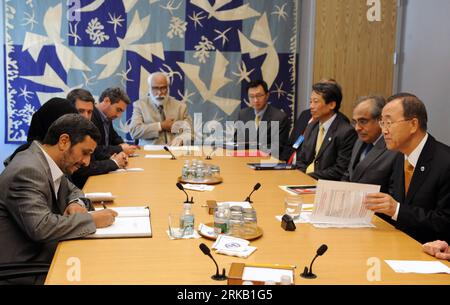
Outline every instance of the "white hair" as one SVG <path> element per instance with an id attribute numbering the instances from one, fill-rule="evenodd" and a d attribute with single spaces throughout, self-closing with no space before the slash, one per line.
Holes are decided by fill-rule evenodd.
<path id="1" fill-rule="evenodd" d="M 170 83 L 170 80 L 168 74 L 164 72 L 154 72 L 148 76 L 147 82 L 148 82 L 149 91 L 151 91 L 151 85 L 153 77 L 158 76 L 164 76 L 166 79 L 168 87 Z"/>

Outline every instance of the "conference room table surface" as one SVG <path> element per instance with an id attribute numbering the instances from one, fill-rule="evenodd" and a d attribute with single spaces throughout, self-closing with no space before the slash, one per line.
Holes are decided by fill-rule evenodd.
<path id="1" fill-rule="evenodd" d="M 375 228 L 348 229 L 328 228 L 316 228 L 309 224 L 297 224 L 297 229 L 292 232 L 284 231 L 275 216 L 284 214 L 284 199 L 288 194 L 278 187 L 282 185 L 315 184 L 315 180 L 297 170 L 255 171 L 246 166 L 250 162 L 258 162 L 267 158 L 249 157 L 215 156 L 210 161 L 202 157 L 178 155 L 177 160 L 144 158 L 145 154 L 164 154 L 164 152 L 146 152 L 141 150 L 138 157 L 130 158 L 129 168 L 142 167 L 144 172 L 117 173 L 90 177 L 84 188 L 84 192 L 111 192 L 117 197 L 110 207 L 127 206 L 150 206 L 153 238 L 94 239 L 84 239 L 59 242 L 45 284 L 186 284 L 190 285 L 207 284 L 227 284 L 210 279 L 215 272 L 215 264 L 198 249 L 201 242 L 211 247 L 213 241 L 206 239 L 170 240 L 167 234 L 169 213 L 182 213 L 185 194 L 176 188 L 176 184 L 185 160 L 197 159 L 220 167 L 223 182 L 215 186 L 214 190 L 204 192 L 188 191 L 195 201 L 192 207 L 196 224 L 213 222 L 213 218 L 204 206 L 207 200 L 226 201 L 243 201 L 258 181 L 262 187 L 252 195 L 253 205 L 257 212 L 258 225 L 263 229 L 263 236 L 249 244 L 258 249 L 246 259 L 212 253 L 220 267 L 229 271 L 232 263 L 295 265 L 295 284 L 450 284 L 450 274 L 427 274 L 395 273 L 384 260 L 404 260 L 437 261 L 432 257 L 424 253 L 421 244 L 377 217 L 372 218 Z M 328 245 L 328 251 L 315 262 L 313 270 L 318 277 L 312 281 L 299 277 L 304 267 L 309 265 L 318 247 L 323 244 Z M 78 262 L 80 278 L 75 281 L 71 275 L 74 259 Z M 303 195 L 304 202 L 311 204 L 314 200 L 313 195 Z M 450 262 L 440 261 L 448 266 Z"/>

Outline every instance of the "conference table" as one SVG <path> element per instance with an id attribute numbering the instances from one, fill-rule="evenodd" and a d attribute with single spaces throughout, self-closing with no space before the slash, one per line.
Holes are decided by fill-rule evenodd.
<path id="1" fill-rule="evenodd" d="M 212 253 L 220 267 L 229 271 L 232 263 L 295 265 L 295 285 L 315 284 L 450 284 L 450 274 L 415 274 L 395 273 L 383 260 L 405 260 L 436 261 L 422 251 L 421 244 L 376 216 L 372 219 L 375 228 L 346 229 L 338 228 L 316 228 L 310 224 L 297 224 L 296 231 L 284 231 L 275 216 L 284 214 L 284 199 L 288 194 L 278 186 L 283 185 L 316 184 L 315 180 L 297 170 L 269 170 L 257 171 L 248 167 L 246 163 L 259 162 L 267 157 L 234 157 L 230 151 L 218 150 L 210 161 L 204 158 L 208 152 L 206 147 L 202 157 L 179 152 L 176 160 L 144 158 L 146 154 L 164 154 L 165 152 L 138 151 L 138 157 L 130 158 L 129 168 L 144 168 L 142 172 L 114 173 L 90 177 L 83 190 L 87 192 L 111 192 L 117 197 L 110 207 L 127 206 L 149 206 L 151 213 L 152 238 L 84 239 L 59 242 L 45 284 L 161 284 L 214 285 L 227 283 L 212 280 L 210 276 L 216 272 L 212 261 L 200 251 L 199 244 L 204 243 L 210 247 L 214 241 L 203 238 L 170 240 L 167 234 L 169 214 L 182 212 L 185 195 L 175 186 L 185 160 L 197 159 L 220 167 L 223 182 L 216 185 L 213 191 L 200 192 L 188 191 L 194 198 L 192 210 L 195 215 L 195 224 L 213 222 L 213 217 L 205 206 L 206 200 L 225 201 L 243 201 L 258 181 L 262 187 L 252 195 L 253 205 L 257 212 L 257 221 L 263 232 L 263 236 L 249 244 L 258 249 L 246 259 Z M 318 277 L 312 280 L 299 277 L 305 265 L 309 265 L 318 247 L 323 244 L 328 245 L 328 251 L 314 262 L 314 272 Z M 73 257 L 79 262 L 80 279 L 74 281 L 69 275 Z M 314 202 L 313 195 L 303 195 L 304 202 Z M 379 271 L 374 279 L 374 270 Z M 450 262 L 440 261 L 449 266 Z"/>

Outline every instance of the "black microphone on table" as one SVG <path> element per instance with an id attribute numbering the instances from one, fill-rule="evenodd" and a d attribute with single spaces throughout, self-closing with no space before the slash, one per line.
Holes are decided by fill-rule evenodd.
<path id="1" fill-rule="evenodd" d="M 304 272 L 299 275 L 302 277 L 308 279 L 315 279 L 317 276 L 313 273 L 312 272 L 312 266 L 314 262 L 318 256 L 322 256 L 327 250 L 328 249 L 327 245 L 323 244 L 318 249 L 316 255 L 312 261 L 310 265 L 309 269 L 305 266 Z"/>
<path id="2" fill-rule="evenodd" d="M 185 190 L 183 185 L 179 182 L 177 183 L 176 184 L 177 188 L 184 192 L 186 195 L 186 201 L 183 203 L 188 203 L 192 204 L 194 203 L 193 198 L 192 196 L 190 201 L 189 198 L 189 197 L 186 191 Z"/>
<path id="3" fill-rule="evenodd" d="M 211 152 L 206 156 L 206 160 L 211 160 L 212 158 L 211 157 L 216 150 L 217 148 L 218 147 L 214 146 Z"/>
<path id="4" fill-rule="evenodd" d="M 219 274 L 219 269 L 218 265 L 216 261 L 211 254 L 211 251 L 207 245 L 203 243 L 202 242 L 199 246 L 199 247 L 204 254 L 208 256 L 212 259 L 216 266 L 216 274 L 215 274 L 210 277 L 214 280 L 218 281 L 222 281 L 227 279 L 227 277 L 225 273 L 225 268 L 223 268 L 223 270 L 222 274 Z"/>
<path id="5" fill-rule="evenodd" d="M 246 201 L 250 203 L 253 203 L 253 201 L 251 201 L 251 196 L 253 193 L 254 192 L 260 188 L 261 186 L 261 184 L 260 183 L 256 183 L 251 193 L 248 195 L 244 201 Z"/>
<path id="6" fill-rule="evenodd" d="M 172 157 L 171 160 L 176 160 L 176 157 L 175 156 L 166 145 L 165 147 L 164 145 L 163 149 L 171 154 Z"/>

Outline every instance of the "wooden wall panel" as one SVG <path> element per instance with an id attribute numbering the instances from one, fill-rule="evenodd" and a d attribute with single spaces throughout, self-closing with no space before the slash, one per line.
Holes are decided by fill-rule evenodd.
<path id="1" fill-rule="evenodd" d="M 314 82 L 324 78 L 334 78 L 342 85 L 344 98 L 341 111 L 351 117 L 353 103 L 358 97 L 366 95 L 379 94 L 387 97 L 392 94 L 394 71 L 393 58 L 395 50 L 397 14 L 397 0 L 381 0 L 381 21 L 371 22 L 367 21 L 367 12 L 369 8 L 366 0 L 317 0 L 316 13 L 316 25 L 314 59 Z"/>

